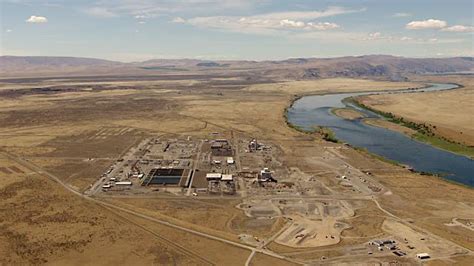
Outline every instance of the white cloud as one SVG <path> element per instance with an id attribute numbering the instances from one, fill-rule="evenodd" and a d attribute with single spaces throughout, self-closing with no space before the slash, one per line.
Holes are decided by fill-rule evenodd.
<path id="1" fill-rule="evenodd" d="M 367 36 L 362 37 L 358 40 L 367 41 L 384 40 L 391 40 L 395 39 L 391 36 L 382 34 L 381 32 L 375 32 L 371 33 L 368 33 Z"/>
<path id="2" fill-rule="evenodd" d="M 131 16 L 137 19 L 142 19 L 153 18 L 164 15 L 189 14 L 193 14 L 197 15 L 210 12 L 213 13 L 229 11 L 235 12 L 237 10 L 252 10 L 254 7 L 266 2 L 268 0 L 102 0 L 96 1 L 95 5 L 89 9 L 97 9 L 97 11 L 92 10 L 92 16 L 95 12 L 99 13 L 112 14 L 116 16 Z"/>
<path id="3" fill-rule="evenodd" d="M 176 17 L 171 21 L 174 23 L 186 23 L 186 20 L 180 17 Z"/>
<path id="4" fill-rule="evenodd" d="M 374 33 L 370 33 L 369 36 L 371 38 L 376 38 L 374 39 L 378 38 L 382 38 L 380 37 L 382 36 L 380 32 L 376 32 Z"/>
<path id="5" fill-rule="evenodd" d="M 276 34 L 294 30 L 309 31 L 322 31 L 336 29 L 340 27 L 340 26 L 334 23 L 324 22 L 307 22 L 288 19 L 275 20 L 244 17 L 240 18 L 234 17 L 225 17 L 220 16 L 216 17 L 199 17 L 186 20 L 174 19 L 173 22 L 184 23 L 203 28 L 209 28 L 243 33 L 264 34 Z"/>
<path id="6" fill-rule="evenodd" d="M 14 30 L 10 29 L 6 29 L 5 31 L 6 33 L 10 33 Z"/>
<path id="7" fill-rule="evenodd" d="M 97 17 L 105 18 L 109 18 L 116 17 L 119 15 L 109 9 L 104 7 L 93 7 L 84 10 L 86 14 Z"/>
<path id="8" fill-rule="evenodd" d="M 473 26 L 456 25 L 448 27 L 442 29 L 442 31 L 453 32 L 474 32 L 474 26 Z"/>
<path id="9" fill-rule="evenodd" d="M 319 23 L 310 22 L 306 23 L 302 21 L 297 21 L 286 19 L 280 21 L 280 26 L 283 28 L 287 28 L 292 29 L 290 28 L 296 29 L 313 30 L 317 30 L 321 31 L 334 29 L 341 28 L 338 24 L 326 22 L 317 22 Z"/>
<path id="10" fill-rule="evenodd" d="M 137 23 L 142 24 L 146 24 L 146 22 L 144 21 L 140 21 Z"/>
<path id="11" fill-rule="evenodd" d="M 352 13 L 361 12 L 366 10 L 365 8 L 361 9 L 348 9 L 343 7 L 333 6 L 326 9 L 327 10 L 319 11 L 302 11 L 280 12 L 270 13 L 253 16 L 258 17 L 262 19 L 268 19 L 272 20 L 277 19 L 283 19 L 288 18 L 286 19 L 303 20 L 309 20 L 339 15 Z"/>
<path id="12" fill-rule="evenodd" d="M 306 25 L 306 23 L 302 21 L 297 21 L 286 19 L 284 19 L 280 21 L 280 26 L 284 27 L 295 28 L 304 28 Z"/>
<path id="13" fill-rule="evenodd" d="M 134 15 L 135 20 L 136 19 L 147 19 L 154 18 L 158 16 L 158 14 L 150 13 L 140 13 L 142 14 Z"/>
<path id="14" fill-rule="evenodd" d="M 341 7 L 330 7 L 322 11 L 309 11 L 283 12 L 267 13 L 250 16 L 241 17 L 235 16 L 222 16 L 196 17 L 188 19 L 176 18 L 172 22 L 182 23 L 186 23 L 197 27 L 206 28 L 245 33 L 274 35 L 277 34 L 283 34 L 294 31 L 325 31 L 340 28 L 339 24 L 328 22 L 319 22 L 313 21 L 321 18 L 351 13 L 364 11 L 365 9 L 352 10 Z"/>
<path id="15" fill-rule="evenodd" d="M 474 32 L 474 26 L 457 25 L 449 26 L 448 28 L 448 25 L 446 21 L 434 19 L 427 19 L 429 20 L 419 21 L 413 21 L 407 24 L 406 28 L 411 30 L 428 29 L 436 29 L 447 32 Z"/>
<path id="16" fill-rule="evenodd" d="M 357 41 L 380 41 L 394 43 L 418 44 L 425 44 L 456 43 L 463 42 L 463 39 L 456 39 L 444 38 L 440 39 L 436 38 L 417 38 L 406 36 L 401 37 L 396 35 L 384 34 L 380 32 L 374 32 L 372 33 L 368 33 L 364 35 L 355 36 L 350 40 Z"/>
<path id="17" fill-rule="evenodd" d="M 401 13 L 397 13 L 393 14 L 393 17 L 409 17 L 413 15 L 409 13 L 399 12 Z"/>
<path id="18" fill-rule="evenodd" d="M 33 15 L 29 17 L 26 21 L 26 22 L 31 23 L 44 23 L 48 22 L 48 19 L 47 18 L 42 16 L 37 16 Z"/>
<path id="19" fill-rule="evenodd" d="M 340 27 L 338 24 L 326 22 L 318 23 L 308 22 L 307 25 L 310 29 L 314 29 L 323 31 L 324 30 L 328 30 L 340 28 Z"/>
<path id="20" fill-rule="evenodd" d="M 446 27 L 447 25 L 446 21 L 439 20 L 435 19 L 427 19 L 429 20 L 417 21 L 413 21 L 407 24 L 406 27 L 406 28 L 411 30 L 426 29 L 440 29 Z"/>

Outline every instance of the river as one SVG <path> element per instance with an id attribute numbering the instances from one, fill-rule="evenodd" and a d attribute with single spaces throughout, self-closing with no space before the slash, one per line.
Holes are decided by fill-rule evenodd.
<path id="1" fill-rule="evenodd" d="M 321 126 L 331 128 L 338 139 L 353 146 L 364 148 L 370 152 L 411 167 L 417 171 L 439 175 L 443 178 L 469 186 L 474 188 L 474 160 L 467 157 L 449 152 L 415 140 L 401 133 L 387 129 L 366 124 L 360 119 L 350 120 L 339 117 L 332 113 L 330 109 L 347 107 L 356 109 L 370 118 L 381 117 L 370 111 L 342 102 L 343 99 L 354 96 L 373 94 L 394 93 L 385 91 L 378 92 L 346 93 L 305 96 L 295 101 L 288 110 L 287 116 L 290 123 L 310 132 L 316 126 Z M 436 83 L 427 88 L 415 90 L 427 93 L 434 91 L 453 89 L 459 87 L 454 84 L 440 84 Z M 395 93 L 409 93 L 405 91 L 398 91 Z"/>

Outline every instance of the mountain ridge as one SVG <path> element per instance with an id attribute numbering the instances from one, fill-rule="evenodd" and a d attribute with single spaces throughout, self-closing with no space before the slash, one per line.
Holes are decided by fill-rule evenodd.
<path id="1" fill-rule="evenodd" d="M 186 71 L 195 72 L 244 71 L 248 70 L 257 71 L 268 76 L 276 76 L 285 78 L 308 79 L 331 77 L 384 77 L 391 79 L 399 80 L 410 74 L 433 74 L 463 72 L 474 72 L 474 57 L 422 58 L 413 58 L 388 55 L 363 55 L 361 56 L 350 56 L 326 58 L 290 58 L 283 60 L 252 61 L 248 60 L 216 60 L 194 59 L 154 59 L 138 62 L 129 63 L 95 58 L 59 56 L 0 56 L 0 76 L 15 76 L 66 74 L 77 74 L 81 75 L 94 74 L 120 74 L 124 73 L 153 74 L 169 73 L 175 71 Z"/>

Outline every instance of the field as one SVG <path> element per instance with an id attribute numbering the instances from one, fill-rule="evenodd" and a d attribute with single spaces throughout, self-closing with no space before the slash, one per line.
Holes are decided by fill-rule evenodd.
<path id="1" fill-rule="evenodd" d="M 430 125 L 435 135 L 468 146 L 474 146 L 474 119 L 472 115 L 474 112 L 474 79 L 468 76 L 464 77 L 454 77 L 445 78 L 446 82 L 455 82 L 464 86 L 463 88 L 449 91 L 424 93 L 396 94 L 374 95 L 372 96 L 360 97 L 359 101 L 368 106 L 384 112 L 390 112 L 398 116 L 417 123 L 424 123 Z M 437 81 L 442 79 L 438 77 L 425 78 L 431 81 Z M 436 141 L 435 139 L 431 140 L 425 138 L 426 141 Z"/>
<path id="2" fill-rule="evenodd" d="M 320 263 L 323 256 L 331 263 L 362 262 L 368 261 L 384 263 L 394 261 L 417 263 L 413 255 L 399 259 L 387 251 L 368 256 L 367 241 L 384 237 L 402 238 L 423 236 L 436 242 L 418 245 L 432 252 L 437 262 L 450 264 L 454 258 L 464 262 L 473 257 L 472 231 L 460 226 L 446 226 L 453 218 L 474 219 L 474 191 L 433 177 L 415 174 L 338 143 L 325 142 L 318 134 L 305 134 L 287 126 L 284 112 L 296 96 L 346 91 L 365 91 L 423 86 L 420 82 L 393 82 L 345 79 L 327 79 L 311 81 L 263 81 L 247 84 L 237 77 L 216 80 L 215 77 L 202 76 L 189 81 L 103 82 L 96 88 L 93 79 L 76 84 L 72 81 L 42 81 L 46 88 L 53 83 L 59 90 L 35 90 L 31 84 L 12 84 L 3 82 L 0 96 L 0 264 L 117 264 L 242 265 L 247 261 L 255 265 Z M 149 137 L 178 137 L 209 138 L 215 131 L 224 134 L 236 142 L 244 139 L 259 138 L 275 147 L 281 181 L 294 184 L 300 194 L 270 191 L 260 188 L 243 197 L 178 197 L 174 195 L 144 196 L 115 195 L 110 197 L 88 197 L 83 194 L 120 156 L 143 139 Z M 467 115 L 455 120 L 464 136 L 473 133 Z M 296 222 L 308 229 L 315 238 L 295 242 L 299 228 Z M 269 210 L 282 213 L 270 219 L 260 217 Z M 340 176 L 350 170 L 352 180 L 343 180 Z M 240 204 L 249 204 L 246 211 Z M 462 93 L 469 93 L 467 86 Z"/>
<path id="3" fill-rule="evenodd" d="M 379 119 L 366 119 L 365 118 L 364 123 L 374 126 L 382 127 L 385 128 L 402 133 L 403 133 L 409 136 L 414 136 L 417 132 L 414 130 L 410 128 L 394 123 L 385 120 Z"/>

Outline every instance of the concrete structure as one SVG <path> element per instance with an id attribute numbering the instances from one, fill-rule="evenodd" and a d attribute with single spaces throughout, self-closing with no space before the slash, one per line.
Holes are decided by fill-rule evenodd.
<path id="1" fill-rule="evenodd" d="M 393 254 L 394 254 L 401 257 L 401 256 L 405 256 L 407 254 L 405 252 L 398 250 L 396 251 L 394 251 Z"/>
<path id="2" fill-rule="evenodd" d="M 198 193 L 207 193 L 208 191 L 208 189 L 206 188 L 196 188 L 195 192 L 196 191 Z"/>
<path id="3" fill-rule="evenodd" d="M 231 174 L 223 174 L 221 178 L 221 181 L 233 181 L 233 175 Z"/>
<path id="4" fill-rule="evenodd" d="M 258 143 L 256 139 L 252 139 L 254 140 L 251 140 L 248 146 L 249 153 L 250 152 L 254 152 L 260 150 L 261 150 L 262 145 L 259 143 Z"/>
<path id="5" fill-rule="evenodd" d="M 258 181 L 261 182 L 273 182 L 277 181 L 273 178 L 272 173 L 268 168 L 264 168 L 264 169 L 260 171 L 260 173 L 258 177 Z"/>
<path id="6" fill-rule="evenodd" d="M 225 139 L 215 139 L 211 144 L 211 152 L 213 156 L 233 156 L 233 152 L 232 147 L 231 147 L 229 142 Z"/>
<path id="7" fill-rule="evenodd" d="M 227 157 L 227 164 L 234 164 L 235 162 L 233 158 L 234 157 Z"/>
<path id="8" fill-rule="evenodd" d="M 384 245 L 390 246 L 388 245 L 392 246 L 395 246 L 395 241 L 391 240 L 375 240 L 370 243 L 370 244 L 375 245 L 379 247 L 386 246 Z"/>
<path id="9" fill-rule="evenodd" d="M 417 258 L 422 259 L 429 259 L 430 257 L 431 256 L 427 253 L 419 253 L 415 256 L 417 256 Z"/>
<path id="10" fill-rule="evenodd" d="M 191 172 L 189 169 L 184 169 L 168 167 L 169 168 L 155 168 L 151 169 L 147 176 L 142 180 L 142 186 L 155 185 L 178 185 L 183 178 L 184 181 L 188 177 Z"/>
<path id="11" fill-rule="evenodd" d="M 222 178 L 222 174 L 220 173 L 208 173 L 206 174 L 206 178 L 209 182 L 209 180 L 220 180 Z"/>
<path id="12" fill-rule="evenodd" d="M 118 186 L 131 186 L 132 184 L 132 182 L 128 181 L 123 181 L 119 182 L 116 182 L 115 185 Z"/>

